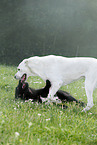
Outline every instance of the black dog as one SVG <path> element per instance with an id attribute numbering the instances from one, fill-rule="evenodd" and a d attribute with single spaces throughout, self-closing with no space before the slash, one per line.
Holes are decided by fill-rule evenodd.
<path id="1" fill-rule="evenodd" d="M 26 100 L 33 99 L 33 101 L 37 101 L 41 103 L 42 103 L 42 101 L 41 97 L 42 97 L 46 98 L 49 92 L 49 89 L 51 85 L 50 85 L 49 81 L 46 81 L 46 86 L 45 87 L 40 89 L 36 89 L 30 88 L 28 83 L 27 82 L 23 82 L 20 80 L 19 79 L 19 83 L 17 87 L 16 86 L 15 95 L 16 100 L 17 98 L 21 98 L 22 100 Z"/>
<path id="2" fill-rule="evenodd" d="M 25 75 L 20 81 L 19 79 L 19 83 L 17 87 L 16 86 L 15 95 L 16 100 L 17 98 L 21 98 L 23 100 L 33 99 L 33 101 L 37 101 L 41 103 L 42 103 L 42 101 L 41 97 L 46 98 L 47 98 L 49 91 L 50 86 L 51 88 L 51 84 L 49 80 L 46 80 L 46 86 L 44 88 L 38 89 L 34 89 L 30 88 L 28 83 L 23 81 L 25 81 Z M 80 103 L 81 107 L 82 106 L 86 105 L 84 103 L 77 100 L 67 92 L 66 91 L 58 90 L 55 96 L 57 96 L 59 100 L 60 99 L 63 103 L 64 101 L 67 102 L 71 102 L 75 101 L 76 103 Z M 65 109 L 66 108 L 68 107 L 64 105 Z"/>

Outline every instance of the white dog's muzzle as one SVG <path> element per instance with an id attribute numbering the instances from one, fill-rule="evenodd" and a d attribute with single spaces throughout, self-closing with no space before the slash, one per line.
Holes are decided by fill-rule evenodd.
<path id="1" fill-rule="evenodd" d="M 17 74 L 19 72 L 17 72 L 14 77 L 15 79 L 19 79 L 19 80 L 23 78 L 26 80 L 27 78 L 27 74 L 25 73 L 21 76 Z"/>

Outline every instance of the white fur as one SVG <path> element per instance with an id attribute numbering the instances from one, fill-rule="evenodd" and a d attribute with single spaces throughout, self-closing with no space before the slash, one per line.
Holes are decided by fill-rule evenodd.
<path id="1" fill-rule="evenodd" d="M 52 85 L 49 92 L 48 97 L 48 98 L 53 99 L 53 98 L 55 94 L 62 85 L 66 85 L 82 77 L 85 77 L 85 87 L 87 98 L 87 104 L 86 108 L 83 109 L 85 110 L 89 110 L 93 105 L 93 96 L 92 98 L 93 91 L 97 83 L 97 59 L 93 58 L 86 57 L 82 57 L 68 58 L 60 56 L 48 55 L 50 56 L 37 57 L 37 56 L 26 59 L 25 59 L 20 63 L 18 67 L 18 71 L 15 76 L 17 78 L 15 79 L 20 79 L 23 75 L 25 72 L 27 75 L 27 77 L 32 76 L 39 76 L 45 81 L 48 79 L 51 83 Z"/>

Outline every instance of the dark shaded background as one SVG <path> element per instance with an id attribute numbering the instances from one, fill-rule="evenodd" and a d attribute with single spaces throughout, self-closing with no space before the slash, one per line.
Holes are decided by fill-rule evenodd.
<path id="1" fill-rule="evenodd" d="M 4 64 L 8 64 L 17 65 L 22 59 L 35 55 L 43 55 L 54 54 L 66 56 L 88 56 L 97 57 L 97 0 L 1 0 L 0 3 L 0 63 Z"/>

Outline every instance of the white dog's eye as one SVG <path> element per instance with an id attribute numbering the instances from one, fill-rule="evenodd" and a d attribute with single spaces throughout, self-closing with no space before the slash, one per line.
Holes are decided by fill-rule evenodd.
<path id="1" fill-rule="evenodd" d="M 20 69 L 17 70 L 20 71 Z"/>

